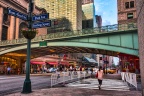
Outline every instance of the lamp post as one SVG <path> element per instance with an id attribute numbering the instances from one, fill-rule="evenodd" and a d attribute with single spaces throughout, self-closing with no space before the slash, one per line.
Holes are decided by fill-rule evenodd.
<path id="1" fill-rule="evenodd" d="M 30 73 L 30 64 L 31 50 L 31 39 L 27 39 L 27 54 L 26 67 L 26 78 L 24 82 L 23 87 L 22 93 L 31 93 L 32 92 L 31 87 Z M 29 0 L 29 4 L 28 15 L 28 29 L 31 30 L 32 30 L 32 18 L 33 4 L 32 0 Z"/>

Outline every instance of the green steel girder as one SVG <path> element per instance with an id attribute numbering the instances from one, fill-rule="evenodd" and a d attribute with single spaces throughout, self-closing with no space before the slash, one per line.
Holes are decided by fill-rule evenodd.
<path id="1" fill-rule="evenodd" d="M 51 34 L 46 35 L 42 36 L 39 36 L 32 40 L 32 48 L 38 48 L 39 46 L 39 42 L 43 39 L 44 39 L 48 42 L 47 44 L 50 48 L 50 46 L 57 47 L 61 46 L 70 47 L 78 47 L 89 48 L 93 48 L 103 50 L 118 52 L 134 55 L 138 56 L 138 37 L 137 30 L 135 27 L 132 29 L 123 29 L 126 27 L 123 27 L 119 30 L 113 30 L 111 31 L 109 27 L 109 29 L 106 27 L 105 29 L 107 28 L 108 30 L 107 31 L 105 30 L 102 32 L 98 32 L 98 29 L 89 29 L 75 32 L 71 32 Z M 1 41 L 0 44 L 1 48 L 0 49 L 0 55 L 10 52 L 18 51 L 19 50 L 25 49 L 27 48 L 26 43 L 26 39 L 22 38 L 17 40 L 13 40 Z M 88 50 L 86 49 L 81 52 L 87 52 Z"/>
<path id="2" fill-rule="evenodd" d="M 62 46 L 73 47 L 77 47 L 92 48 L 99 49 L 111 51 L 123 53 L 129 54 L 133 55 L 138 56 L 138 50 L 134 50 L 136 49 L 122 47 L 109 45 L 101 44 L 90 43 L 78 42 L 48 42 L 48 46 L 52 46 L 57 47 Z M 13 48 L 0 52 L 0 55 L 3 54 L 10 52 L 16 51 L 19 50 L 26 49 L 26 45 L 22 45 L 24 46 L 18 46 L 20 47 Z M 35 44 L 33 44 L 32 43 L 31 48 L 35 48 L 39 47 L 39 43 Z"/>

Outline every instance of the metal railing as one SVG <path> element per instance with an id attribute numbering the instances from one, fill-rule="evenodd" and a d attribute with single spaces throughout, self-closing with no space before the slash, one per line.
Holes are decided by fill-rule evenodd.
<path id="1" fill-rule="evenodd" d="M 131 85 L 133 85 L 137 90 L 137 77 L 135 73 L 123 72 L 121 72 L 121 76 L 123 81 L 125 81 Z"/>
<path id="2" fill-rule="evenodd" d="M 59 39 L 66 38 L 75 37 L 82 36 L 91 35 L 103 33 L 112 32 L 117 32 L 122 31 L 133 30 L 137 29 L 137 27 L 136 23 L 131 24 L 130 26 L 126 25 L 117 25 L 119 24 L 105 26 L 93 28 L 83 29 L 84 30 L 69 31 L 62 32 L 52 33 L 44 35 L 36 36 L 33 40 L 32 38 L 32 42 L 38 42 L 42 40 L 50 40 Z M 27 43 L 27 39 L 23 38 L 18 38 L 20 39 L 6 40 L 0 41 L 0 46 L 12 45 L 17 44 L 22 44 Z"/>
<path id="3" fill-rule="evenodd" d="M 51 87 L 58 84 L 63 83 L 64 85 L 66 81 L 79 80 L 82 78 L 84 78 L 84 79 L 89 76 L 90 76 L 90 74 L 85 72 L 85 71 L 81 73 L 79 72 L 81 71 L 75 71 L 77 72 L 73 71 L 74 72 L 69 71 L 67 72 L 61 72 L 53 73 L 51 76 Z"/>

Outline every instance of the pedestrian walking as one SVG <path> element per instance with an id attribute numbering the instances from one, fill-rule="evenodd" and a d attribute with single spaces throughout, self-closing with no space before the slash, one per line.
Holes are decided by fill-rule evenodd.
<path id="1" fill-rule="evenodd" d="M 8 75 L 10 75 L 11 68 L 9 67 L 8 66 L 7 71 Z"/>
<path id="2" fill-rule="evenodd" d="M 18 68 L 18 75 L 20 75 L 20 68 Z"/>
<path id="3" fill-rule="evenodd" d="M 91 78 L 93 74 L 93 69 L 92 66 L 90 70 L 91 72 Z"/>
<path id="4" fill-rule="evenodd" d="M 82 75 L 82 66 L 80 66 L 80 72 Z"/>
<path id="5" fill-rule="evenodd" d="M 103 66 L 99 66 L 99 70 L 97 71 L 98 73 L 97 72 L 98 76 L 97 75 L 99 86 L 98 87 L 100 91 L 102 83 L 104 73 L 102 67 Z"/>

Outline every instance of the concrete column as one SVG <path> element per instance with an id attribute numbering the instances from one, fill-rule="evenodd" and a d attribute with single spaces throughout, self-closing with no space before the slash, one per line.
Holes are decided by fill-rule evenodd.
<path id="1" fill-rule="evenodd" d="M 18 39 L 19 37 L 19 31 L 20 19 L 18 18 L 16 18 L 16 30 L 15 39 Z"/>
<path id="2" fill-rule="evenodd" d="M 2 38 L 2 30 L 3 18 L 3 9 L 4 8 L 0 7 L 0 41 Z"/>
<path id="3" fill-rule="evenodd" d="M 144 11 L 144 6 L 143 5 L 144 1 L 142 0 L 136 0 L 136 4 L 137 10 L 136 8 L 137 12 L 137 18 L 138 32 L 138 39 L 139 43 L 138 41 L 139 45 L 138 43 L 139 47 L 139 51 L 140 65 L 140 72 L 141 78 L 142 92 L 142 96 L 144 96 L 144 15 L 143 17 Z"/>
<path id="4" fill-rule="evenodd" d="M 10 28 L 8 36 L 9 34 L 8 38 L 9 36 L 9 40 L 10 40 L 14 39 L 14 35 L 15 27 L 15 18 L 16 17 L 12 16 L 10 18 Z"/>

